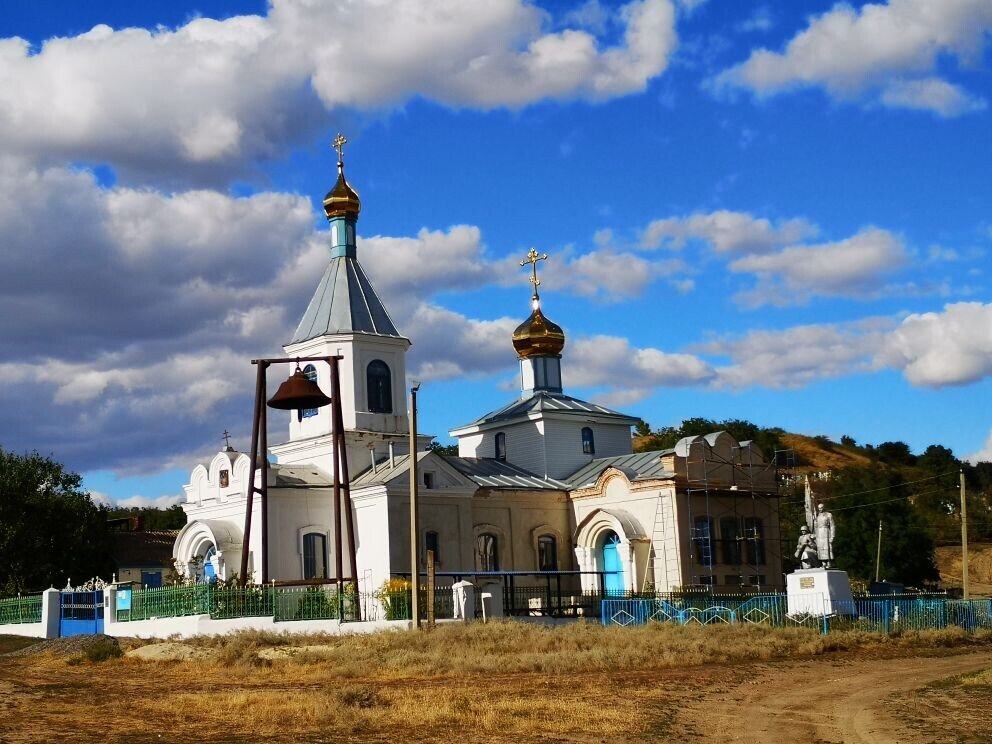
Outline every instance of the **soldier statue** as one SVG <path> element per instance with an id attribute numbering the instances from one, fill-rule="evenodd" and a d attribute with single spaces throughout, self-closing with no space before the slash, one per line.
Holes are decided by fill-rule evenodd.
<path id="1" fill-rule="evenodd" d="M 801 530 L 794 557 L 801 560 L 801 568 L 806 569 L 818 567 L 820 564 L 818 557 L 816 538 L 809 532 L 809 528 L 805 525 L 802 525 Z"/>
<path id="2" fill-rule="evenodd" d="M 830 512 L 826 511 L 824 504 L 820 503 L 817 506 L 817 513 L 815 519 L 815 542 L 817 550 L 817 555 L 822 565 L 826 568 L 830 568 L 834 557 L 832 547 L 835 534 L 835 528 L 834 521 Z"/>

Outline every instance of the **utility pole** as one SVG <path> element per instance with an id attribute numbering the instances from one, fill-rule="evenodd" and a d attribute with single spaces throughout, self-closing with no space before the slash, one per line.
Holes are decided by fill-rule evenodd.
<path id="1" fill-rule="evenodd" d="M 882 536 L 883 523 L 880 519 L 878 529 L 878 535 L 876 561 L 875 582 L 879 584 L 880 578 L 880 560 Z"/>
<path id="2" fill-rule="evenodd" d="M 412 628 L 420 629 L 419 594 L 420 583 L 419 578 L 419 525 L 418 502 L 417 437 L 417 393 L 419 389 L 420 383 L 416 382 L 410 387 L 410 468 L 410 527 L 411 569 L 411 610 Z"/>
<path id="3" fill-rule="evenodd" d="M 965 485 L 965 477 L 963 469 L 959 471 L 960 485 L 961 517 L 962 551 L 962 582 L 963 598 L 967 600 L 969 596 L 968 557 L 967 509 Z"/>

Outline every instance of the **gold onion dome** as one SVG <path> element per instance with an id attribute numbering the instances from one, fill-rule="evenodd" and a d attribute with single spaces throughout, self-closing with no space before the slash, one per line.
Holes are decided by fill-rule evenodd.
<path id="1" fill-rule="evenodd" d="M 512 343 L 517 353 L 520 358 L 529 358 L 539 356 L 557 356 L 561 354 L 565 343 L 565 336 L 561 327 L 544 316 L 540 308 L 539 300 L 535 296 L 533 304 L 534 309 L 529 318 L 517 327 L 512 336 Z"/>
<path id="2" fill-rule="evenodd" d="M 342 134 L 338 134 L 332 144 L 338 155 L 337 167 L 338 171 L 338 178 L 333 188 L 328 192 L 323 201 L 325 212 L 328 219 L 341 216 L 357 218 L 361 208 L 359 196 L 346 180 L 343 171 L 343 147 L 348 141 Z"/>
<path id="3" fill-rule="evenodd" d="M 328 219 L 339 216 L 353 217 L 357 218 L 361 208 L 359 196 L 346 180 L 343 173 L 343 164 L 339 162 L 339 175 L 336 183 L 324 198 L 323 203 L 325 213 Z"/>

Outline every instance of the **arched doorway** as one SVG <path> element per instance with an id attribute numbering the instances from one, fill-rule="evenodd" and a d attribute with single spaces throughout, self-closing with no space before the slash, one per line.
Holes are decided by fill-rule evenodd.
<path id="1" fill-rule="evenodd" d="M 202 573 L 202 581 L 208 583 L 213 583 L 217 579 L 214 561 L 217 551 L 215 545 L 210 545 L 203 556 Z"/>
<path id="2" fill-rule="evenodd" d="M 602 535 L 600 539 L 601 560 L 600 564 L 604 573 L 604 586 L 607 594 L 622 594 L 624 590 L 624 578 L 620 552 L 620 538 L 613 530 L 607 530 Z"/>

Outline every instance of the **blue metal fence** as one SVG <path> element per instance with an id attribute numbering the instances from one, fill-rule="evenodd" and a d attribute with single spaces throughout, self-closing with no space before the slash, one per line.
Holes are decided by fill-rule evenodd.
<path id="1" fill-rule="evenodd" d="M 812 627 L 828 634 L 831 630 L 854 629 L 871 632 L 890 633 L 912 630 L 928 630 L 960 627 L 970 632 L 980 629 L 992 629 L 992 599 L 972 600 L 954 600 L 943 597 L 906 597 L 876 596 L 860 597 L 850 601 L 831 601 L 829 613 L 789 613 L 786 594 L 747 597 L 695 596 L 680 597 L 673 595 L 621 598 L 603 598 L 601 602 L 601 623 L 608 625 L 639 625 L 654 621 L 681 625 L 746 624 L 760 624 L 777 627 Z"/>

